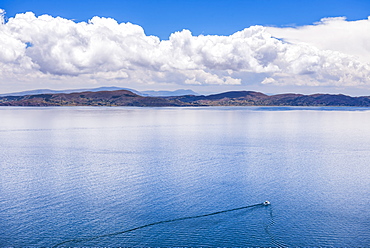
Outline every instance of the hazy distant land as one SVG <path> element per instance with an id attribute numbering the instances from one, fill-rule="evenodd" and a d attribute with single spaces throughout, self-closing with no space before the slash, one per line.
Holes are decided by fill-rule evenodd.
<path id="1" fill-rule="evenodd" d="M 181 94 L 181 91 L 174 91 L 172 96 L 168 96 L 169 92 L 161 92 L 167 96 L 147 96 L 151 94 L 142 94 L 133 90 L 114 90 L 104 90 L 100 91 L 92 90 L 80 92 L 64 93 L 49 93 L 21 95 L 12 95 L 0 97 L 0 106 L 138 106 L 147 107 L 182 106 L 341 106 L 370 107 L 370 96 L 353 97 L 340 94 L 336 95 L 332 94 L 314 94 L 310 95 L 296 94 L 287 94 L 267 95 L 259 92 L 249 91 L 233 91 L 209 95 Z"/>

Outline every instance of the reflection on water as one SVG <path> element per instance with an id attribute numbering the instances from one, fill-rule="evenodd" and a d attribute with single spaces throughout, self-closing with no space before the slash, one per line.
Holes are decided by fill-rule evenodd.
<path id="1" fill-rule="evenodd" d="M 0 187 L 0 246 L 51 246 L 70 240 L 83 240 L 83 242 L 65 244 L 75 246 L 307 246 L 367 246 L 370 242 L 370 215 L 368 211 L 370 178 L 370 154 L 369 109 L 339 108 L 257 108 L 250 107 L 232 108 L 86 108 L 82 107 L 42 108 L 24 108 L 2 107 L 0 111 L 1 168 Z M 268 207 L 245 209 L 201 218 L 162 223 L 130 232 L 111 236 L 107 235 L 166 220 L 199 215 L 260 203 L 269 199 L 272 204 Z"/>

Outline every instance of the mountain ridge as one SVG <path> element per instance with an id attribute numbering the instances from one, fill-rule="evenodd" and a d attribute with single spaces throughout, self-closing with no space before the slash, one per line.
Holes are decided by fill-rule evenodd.
<path id="1" fill-rule="evenodd" d="M 0 97 L 13 96 L 23 96 L 27 95 L 46 94 L 71 93 L 93 91 L 91 92 L 106 91 L 127 90 L 139 95 L 144 96 L 174 96 L 185 95 L 190 94 L 199 95 L 199 94 L 189 89 L 180 89 L 172 91 L 167 91 L 163 90 L 159 91 L 152 90 L 140 91 L 128 88 L 119 87 L 113 86 L 105 86 L 103 87 L 83 89 L 76 89 L 58 90 L 44 89 L 40 89 L 24 91 L 10 93 L 0 94 Z"/>
<path id="2" fill-rule="evenodd" d="M 142 96 L 128 90 L 115 90 L 111 91 L 93 91 L 66 93 L 46 94 L 40 94 L 21 96 L 10 96 L 0 97 L 0 106 L 139 106 L 143 107 L 188 106 L 342 106 L 365 107 L 370 107 L 370 96 L 366 96 L 354 97 L 341 94 L 320 94 L 320 93 L 308 95 L 289 93 L 285 94 L 269 95 L 260 92 L 250 91 L 230 91 L 216 94 L 206 95 L 192 95 L 170 96 L 157 97 L 149 96 Z"/>

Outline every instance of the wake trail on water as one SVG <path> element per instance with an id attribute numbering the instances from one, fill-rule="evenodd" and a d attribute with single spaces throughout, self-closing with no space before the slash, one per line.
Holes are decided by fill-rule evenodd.
<path id="1" fill-rule="evenodd" d="M 270 239 L 272 244 L 273 244 L 273 247 L 277 247 L 281 248 L 288 247 L 288 246 L 283 244 L 277 240 L 270 230 L 271 228 L 275 223 L 273 214 L 271 205 L 269 208 L 270 214 L 269 222 L 265 227 L 265 231 L 267 235 L 268 235 Z"/>
<path id="2" fill-rule="evenodd" d="M 84 238 L 72 239 L 61 242 L 51 247 L 54 248 L 64 245 L 68 243 L 78 243 L 82 242 L 91 241 L 99 238 L 115 236 L 118 235 L 134 231 L 148 227 L 157 225 L 165 223 L 169 223 L 172 222 L 198 218 L 210 216 L 224 213 L 234 211 L 250 208 L 261 206 L 266 206 L 266 203 L 258 203 L 260 204 L 256 204 L 237 208 L 220 211 L 215 212 L 201 215 L 190 216 L 161 221 L 155 222 L 148 224 L 129 229 L 122 231 L 96 236 Z M 265 229 L 267 233 L 271 236 L 267 230 L 267 226 Z M 281 247 L 285 247 L 283 246 L 278 246 Z"/>

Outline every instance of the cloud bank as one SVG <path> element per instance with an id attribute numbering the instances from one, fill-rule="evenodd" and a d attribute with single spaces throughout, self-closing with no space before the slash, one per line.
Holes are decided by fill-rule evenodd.
<path id="1" fill-rule="evenodd" d="M 275 28 L 259 26 L 253 26 L 228 36 L 205 35 L 193 36 L 189 30 L 184 30 L 171 34 L 168 40 L 161 40 L 155 36 L 147 36 L 142 27 L 129 23 L 120 23 L 110 18 L 94 17 L 87 22 L 76 23 L 72 20 L 44 15 L 37 17 L 31 12 L 19 14 L 5 22 L 2 11 L 0 22 L 0 85 L 19 82 L 32 83 L 36 81 L 71 82 L 88 82 L 110 81 L 114 84 L 134 83 L 138 85 L 168 84 L 185 85 L 250 85 L 254 84 L 273 85 L 370 87 L 370 19 L 350 22 L 342 18 L 327 18 L 314 25 L 297 28 Z"/>
<path id="2" fill-rule="evenodd" d="M 356 58 L 365 63 L 370 63 L 370 15 L 367 20 L 351 21 L 346 21 L 346 17 L 326 18 L 322 19 L 314 25 L 292 28 L 275 28 L 271 27 L 267 28 L 268 32 L 277 37 L 284 38 L 285 40 L 295 44 L 299 43 L 303 43 L 315 46 L 322 50 L 332 50 L 347 54 L 354 55 Z"/>

